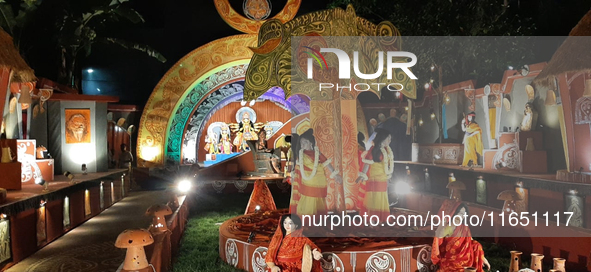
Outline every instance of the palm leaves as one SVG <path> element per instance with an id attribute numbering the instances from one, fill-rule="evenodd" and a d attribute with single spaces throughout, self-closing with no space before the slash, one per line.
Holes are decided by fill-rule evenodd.
<path id="1" fill-rule="evenodd" d="M 166 62 L 166 58 L 152 47 L 123 39 L 113 36 L 113 29 L 126 23 L 135 24 L 144 23 L 144 17 L 128 5 L 129 0 L 57 0 L 52 2 L 40 0 L 0 0 L 0 26 L 13 37 L 15 46 L 22 51 L 27 51 L 21 48 L 21 35 L 25 36 L 28 30 L 38 27 L 33 20 L 36 16 L 53 16 L 55 22 L 55 26 L 46 28 L 46 30 L 55 32 L 53 41 L 61 54 L 61 59 L 59 67 L 58 81 L 74 87 L 78 86 L 78 80 L 76 75 L 81 74 L 79 64 L 81 59 L 90 55 L 94 44 L 99 43 L 117 45 L 127 49 L 140 51 L 161 62 Z M 48 43 L 34 38 L 34 34 L 30 33 L 28 41 L 36 43 L 27 45 L 49 47 Z M 26 52 L 20 52 L 27 58 Z"/>
<path id="2" fill-rule="evenodd" d="M 78 71 L 77 60 L 81 57 L 80 53 L 83 52 L 85 57 L 91 54 L 93 45 L 98 42 L 118 45 L 124 48 L 136 50 L 143 52 L 161 62 L 166 62 L 166 58 L 156 50 L 149 46 L 128 41 L 114 37 L 110 37 L 108 28 L 126 21 L 133 24 L 143 23 L 144 19 L 139 13 L 125 4 L 129 0 L 89 0 L 85 1 L 67 0 L 64 6 L 63 14 L 57 26 L 58 34 L 58 46 L 63 49 L 62 62 L 67 65 L 61 68 L 68 71 L 60 74 L 66 76 L 69 84 L 76 86 L 77 84 L 74 73 Z M 59 81 L 65 81 L 63 78 Z"/>
<path id="3" fill-rule="evenodd" d="M 16 47 L 19 48 L 20 40 L 23 30 L 31 21 L 34 12 L 40 4 L 42 0 L 25 0 L 8 2 L 5 0 L 0 0 L 0 26 L 8 33 L 12 36 Z"/>

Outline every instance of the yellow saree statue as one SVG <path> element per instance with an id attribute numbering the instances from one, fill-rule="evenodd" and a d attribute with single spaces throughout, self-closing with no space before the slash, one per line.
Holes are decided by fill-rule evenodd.
<path id="1" fill-rule="evenodd" d="M 478 165 L 478 158 L 483 154 L 482 133 L 481 129 L 475 120 L 475 113 L 471 111 L 462 122 L 462 129 L 465 133 L 463 142 L 464 146 L 464 156 L 462 166 L 469 166 Z M 472 165 L 470 165 L 470 161 L 472 161 Z"/>
<path id="2" fill-rule="evenodd" d="M 313 133 L 313 129 L 308 129 L 302 134 L 297 136 L 299 139 L 295 141 L 299 146 L 294 150 L 295 160 L 295 165 L 291 180 L 292 186 L 292 194 L 290 204 L 290 212 L 299 215 L 308 215 L 327 214 L 327 209 L 325 199 L 327 195 L 328 178 L 334 179 L 337 183 L 342 184 L 342 176 L 339 175 L 339 171 L 333 167 L 331 159 L 326 157 L 321 153 L 316 145 L 316 141 Z"/>

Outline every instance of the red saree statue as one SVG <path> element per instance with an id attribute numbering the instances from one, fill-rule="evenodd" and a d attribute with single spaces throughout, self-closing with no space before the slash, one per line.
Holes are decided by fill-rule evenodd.
<path id="1" fill-rule="evenodd" d="M 267 255 L 265 259 L 267 266 L 267 271 L 273 272 L 277 271 L 288 272 L 306 272 L 310 271 L 319 272 L 323 271 L 319 261 L 322 256 L 317 246 L 310 240 L 302 235 L 301 223 L 299 218 L 295 215 L 286 214 L 282 216 L 276 231 L 269 245 Z"/>
<path id="2" fill-rule="evenodd" d="M 464 224 L 448 222 L 438 228 L 433 243 L 432 252 L 431 257 L 433 264 L 439 265 L 438 271 L 445 272 L 463 272 L 465 267 L 476 267 L 478 272 L 483 272 L 483 265 L 490 269 L 490 265 L 484 256 L 484 252 L 480 243 L 472 239 L 471 233 L 468 225 Z M 443 203 L 441 208 L 438 213 L 441 218 L 443 211 L 447 215 L 458 215 L 463 216 L 464 213 L 468 213 L 467 207 L 462 202 L 454 200 L 448 199 Z"/>

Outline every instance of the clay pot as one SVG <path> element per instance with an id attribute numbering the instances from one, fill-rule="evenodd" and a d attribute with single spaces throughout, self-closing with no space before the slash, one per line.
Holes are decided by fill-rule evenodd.
<path id="1" fill-rule="evenodd" d="M 511 255 L 511 260 L 510 265 L 509 272 L 518 272 L 520 268 L 521 264 L 521 256 L 522 252 L 518 251 L 510 251 Z"/>
<path id="2" fill-rule="evenodd" d="M 553 266 L 553 270 L 564 272 L 566 271 L 565 268 L 565 264 L 566 260 L 562 258 L 555 258 L 553 259 L 554 263 Z"/>
<path id="3" fill-rule="evenodd" d="M 530 268 L 536 272 L 542 272 L 542 260 L 544 257 L 544 255 L 535 253 L 532 253 L 531 256 L 531 266 Z"/>

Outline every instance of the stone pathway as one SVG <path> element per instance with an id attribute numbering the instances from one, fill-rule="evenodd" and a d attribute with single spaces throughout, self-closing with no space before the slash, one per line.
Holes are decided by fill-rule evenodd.
<path id="1" fill-rule="evenodd" d="M 165 204 L 168 199 L 164 190 L 158 191 L 136 191 L 99 214 L 51 243 L 6 271 L 11 272 L 100 272 L 115 272 L 121 264 L 125 256 L 125 250 L 117 248 L 113 245 L 117 237 L 123 230 L 131 228 L 147 228 L 152 220 L 144 214 L 148 207 L 154 204 Z"/>

